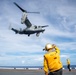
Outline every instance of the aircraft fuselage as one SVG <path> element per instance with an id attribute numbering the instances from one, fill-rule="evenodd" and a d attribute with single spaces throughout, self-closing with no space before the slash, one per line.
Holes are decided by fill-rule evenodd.
<path id="1" fill-rule="evenodd" d="M 19 33 L 23 34 L 31 34 L 43 32 L 46 30 L 44 29 L 36 29 L 26 28 L 28 29 L 25 29 Z"/>
<path id="2" fill-rule="evenodd" d="M 39 26 L 33 25 L 32 24 L 29 20 L 27 16 L 27 11 L 22 8 L 16 3 L 14 2 L 15 5 L 23 12 L 21 20 L 21 24 L 25 24 L 26 26 L 26 28 L 24 29 L 16 30 L 18 29 L 11 28 L 11 30 L 12 30 L 17 34 L 28 34 L 26 35 L 30 36 L 30 34 L 35 34 L 36 32 L 36 36 L 40 36 L 39 35 L 41 31 L 42 33 L 46 30 L 42 28 L 47 27 L 47 25 L 43 26 Z"/>

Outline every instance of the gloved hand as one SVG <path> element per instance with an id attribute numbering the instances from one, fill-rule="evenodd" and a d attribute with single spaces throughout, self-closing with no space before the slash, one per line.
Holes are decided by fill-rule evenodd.
<path id="1" fill-rule="evenodd" d="M 48 73 L 45 73 L 45 75 L 48 75 Z"/>
<path id="2" fill-rule="evenodd" d="M 54 44 L 52 44 L 52 47 L 55 48 L 57 46 Z"/>

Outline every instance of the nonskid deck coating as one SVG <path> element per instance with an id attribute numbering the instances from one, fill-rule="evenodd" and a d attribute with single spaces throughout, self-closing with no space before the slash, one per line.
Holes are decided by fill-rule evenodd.
<path id="1" fill-rule="evenodd" d="M 43 70 L 23 70 L 17 69 L 19 70 L 13 69 L 0 69 L 0 75 L 45 75 Z M 76 75 L 76 70 L 72 70 L 70 73 L 68 70 L 63 70 L 63 75 Z"/>

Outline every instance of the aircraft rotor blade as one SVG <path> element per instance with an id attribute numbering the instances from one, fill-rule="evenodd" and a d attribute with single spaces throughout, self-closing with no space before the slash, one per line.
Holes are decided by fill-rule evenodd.
<path id="1" fill-rule="evenodd" d="M 28 12 L 22 8 L 15 2 L 13 3 L 23 12 L 29 13 L 33 13 L 40 14 L 40 12 Z"/>
<path id="2" fill-rule="evenodd" d="M 48 27 L 48 25 L 44 25 L 46 26 L 40 26 L 43 28 L 44 27 Z"/>
<path id="3" fill-rule="evenodd" d="M 23 12 L 28 12 L 22 8 L 16 3 L 14 2 L 15 5 Z"/>
<path id="4" fill-rule="evenodd" d="M 12 26 L 11 28 L 11 24 L 10 24 L 8 29 L 11 30 Z"/>
<path id="5" fill-rule="evenodd" d="M 40 14 L 40 12 L 28 12 L 26 13 L 31 13 Z"/>

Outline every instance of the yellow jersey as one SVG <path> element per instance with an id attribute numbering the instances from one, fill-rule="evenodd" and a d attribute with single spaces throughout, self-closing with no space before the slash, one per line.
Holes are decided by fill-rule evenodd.
<path id="1" fill-rule="evenodd" d="M 51 72 L 58 70 L 62 68 L 62 64 L 60 60 L 60 51 L 56 46 L 54 50 L 52 50 L 48 51 L 44 56 L 44 60 L 43 67 L 44 71 L 46 72 L 50 71 Z"/>

